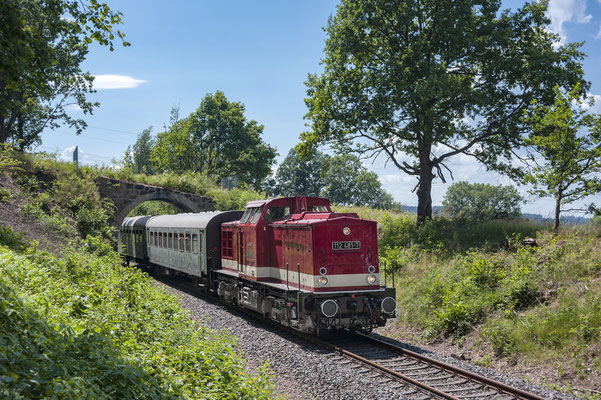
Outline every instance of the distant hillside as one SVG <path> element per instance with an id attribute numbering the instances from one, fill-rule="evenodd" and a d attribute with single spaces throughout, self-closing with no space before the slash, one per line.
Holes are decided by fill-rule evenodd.
<path id="1" fill-rule="evenodd" d="M 561 217 L 561 222 L 565 224 L 574 224 L 579 225 L 587 223 L 590 218 L 568 215 Z M 552 223 L 554 218 L 546 218 L 539 214 L 523 213 L 523 218 L 530 220 L 543 222 L 548 223 Z M 413 214 L 417 214 L 417 206 L 409 206 L 403 205 L 402 210 Z M 440 214 L 441 212 L 442 206 L 436 205 L 432 206 L 432 210 L 433 214 Z"/>

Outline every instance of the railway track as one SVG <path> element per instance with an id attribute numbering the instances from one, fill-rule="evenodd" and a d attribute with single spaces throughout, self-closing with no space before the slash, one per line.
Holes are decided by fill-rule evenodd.
<path id="1" fill-rule="evenodd" d="M 493 400 L 545 400 L 539 396 L 440 361 L 422 355 L 369 335 L 353 332 L 344 332 L 339 335 L 322 338 L 309 335 L 281 325 L 252 311 L 236 307 L 232 309 L 249 316 L 264 327 L 272 327 L 288 335 L 292 335 L 331 351 L 340 358 L 339 362 L 346 364 L 355 363 L 358 373 L 371 374 L 383 383 L 396 382 L 396 387 L 402 395 L 421 400 L 433 399 L 466 400 L 488 399 Z M 171 286 L 197 296 L 207 297 L 208 294 L 200 292 L 191 286 L 174 277 L 163 277 L 158 280 Z M 231 306 L 232 305 L 216 297 L 210 296 L 211 301 Z"/>
<path id="2" fill-rule="evenodd" d="M 419 399 L 480 399 L 503 400 L 515 399 L 526 400 L 544 400 L 539 396 L 457 367 L 402 348 L 391 343 L 360 333 L 349 333 L 323 341 L 334 351 L 351 359 L 357 360 L 367 366 L 372 370 L 379 371 L 392 379 L 396 379 L 414 386 L 416 392 L 408 394 L 420 395 Z"/>

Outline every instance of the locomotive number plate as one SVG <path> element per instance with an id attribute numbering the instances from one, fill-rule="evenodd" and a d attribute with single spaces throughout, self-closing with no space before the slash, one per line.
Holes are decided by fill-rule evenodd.
<path id="1" fill-rule="evenodd" d="M 332 242 L 332 249 L 335 250 L 351 250 L 360 249 L 360 241 L 335 241 L 337 242 Z"/>

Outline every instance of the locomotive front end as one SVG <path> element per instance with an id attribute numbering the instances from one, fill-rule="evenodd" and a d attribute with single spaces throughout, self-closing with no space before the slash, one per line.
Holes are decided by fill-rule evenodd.
<path id="1" fill-rule="evenodd" d="M 395 316 L 396 305 L 394 288 L 388 288 L 382 285 L 379 264 L 377 238 L 377 225 L 375 221 L 362 220 L 354 214 L 339 214 L 331 213 L 325 218 L 313 221 L 312 227 L 314 282 L 312 293 L 303 293 L 302 303 L 305 313 L 309 314 L 315 331 L 343 328 L 355 330 L 369 331 L 375 327 L 385 325 L 387 319 Z"/>

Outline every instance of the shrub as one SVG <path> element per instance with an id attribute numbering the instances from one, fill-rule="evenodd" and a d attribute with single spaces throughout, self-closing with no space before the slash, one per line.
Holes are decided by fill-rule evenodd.
<path id="1" fill-rule="evenodd" d="M 0 203 L 2 203 L 6 204 L 10 203 L 14 196 L 13 195 L 11 191 L 5 188 L 0 188 Z"/>
<path id="2" fill-rule="evenodd" d="M 0 323 L 3 333 L 0 343 L 0 398 L 32 398 L 107 399 L 210 398 L 235 399 L 269 398 L 268 380 L 264 373 L 252 379 L 244 371 L 244 363 L 234 348 L 235 340 L 224 333 L 213 333 L 190 319 L 174 297 L 164 293 L 141 271 L 123 266 L 114 252 L 108 251 L 100 238 L 88 237 L 84 246 L 87 252 L 66 249 L 63 259 L 33 249 L 23 256 L 0 247 Z"/>

